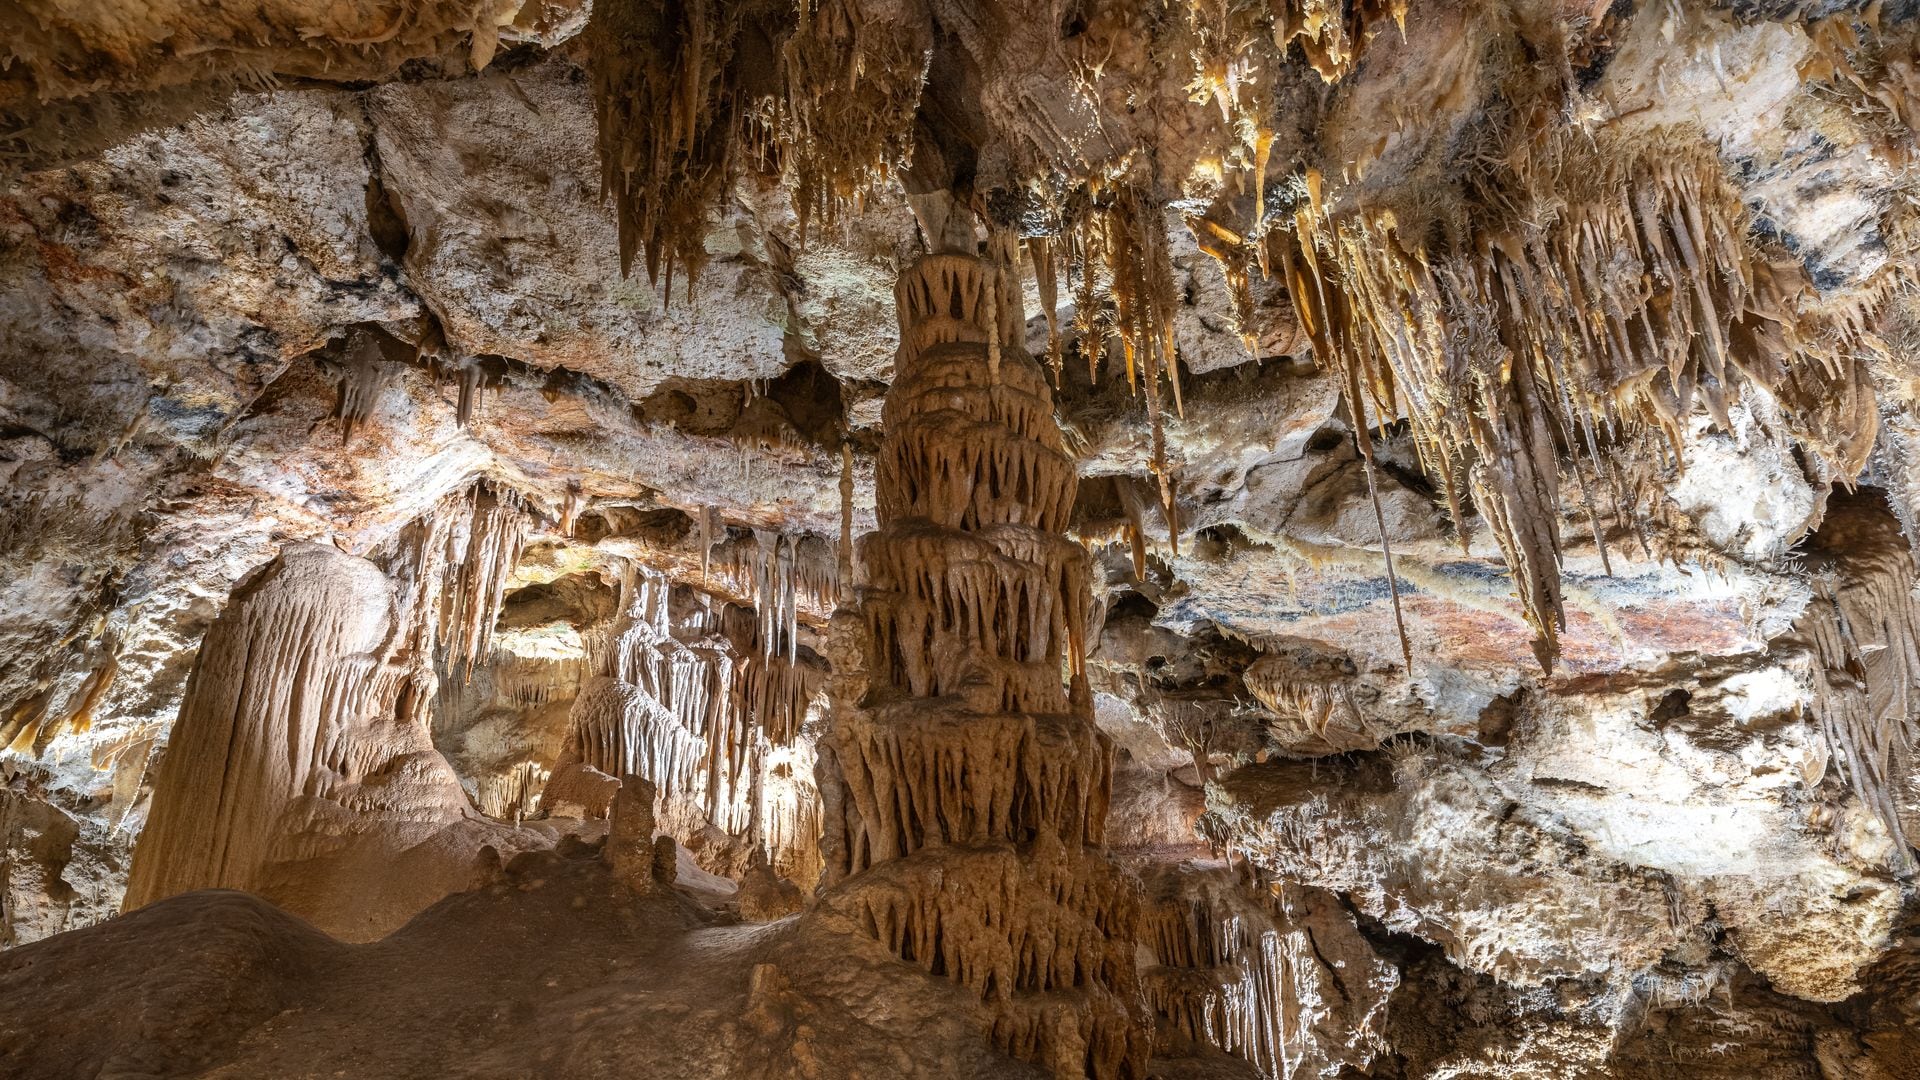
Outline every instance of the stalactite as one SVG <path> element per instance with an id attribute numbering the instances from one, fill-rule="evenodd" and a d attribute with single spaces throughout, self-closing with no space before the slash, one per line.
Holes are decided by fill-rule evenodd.
<path id="1" fill-rule="evenodd" d="M 1251 354 L 1255 347 L 1255 314 L 1252 283 L 1256 247 L 1236 232 L 1207 218 L 1188 218 L 1188 226 L 1202 252 L 1213 258 L 1221 266 L 1232 305 L 1236 331 Z"/>
<path id="2" fill-rule="evenodd" d="M 1058 314 L 1058 281 L 1052 242 L 1046 235 L 1028 238 L 1027 248 L 1035 277 L 1043 316 L 1048 328 L 1048 365 L 1057 384 L 1064 378 L 1064 358 Z"/>
<path id="3" fill-rule="evenodd" d="M 1065 536 L 1077 480 L 1056 424 L 1044 373 L 1022 350 L 1017 299 L 1002 295 L 1015 277 L 996 264 L 963 255 L 931 255 L 903 273 L 896 290 L 902 333 L 895 380 L 887 396 L 877 487 L 881 530 L 862 538 L 860 610 L 835 614 L 829 650 L 834 659 L 833 722 L 821 772 L 827 906 L 905 959 L 972 989 L 989 1006 L 996 1045 L 1061 1077 L 1136 1077 L 1145 1068 L 1144 1024 L 1135 1013 L 1130 886 L 1103 854 L 1112 749 L 1093 722 L 1084 659 L 1091 601 L 1086 550 Z"/>
<path id="4" fill-rule="evenodd" d="M 1809 308 L 1800 269 L 1773 265 L 1748 249 L 1745 213 L 1710 151 L 1676 135 L 1634 146 L 1555 141 L 1525 148 L 1507 165 L 1509 190 L 1484 196 L 1488 206 L 1520 202 L 1535 209 L 1485 225 L 1486 236 L 1471 253 L 1439 254 L 1386 209 L 1332 209 L 1310 173 L 1294 231 L 1269 231 L 1270 262 L 1285 278 L 1319 359 L 1340 371 L 1361 431 L 1366 414 L 1407 417 L 1423 468 L 1439 482 L 1457 523 L 1461 518 L 1463 475 L 1513 574 L 1542 666 L 1551 666 L 1566 617 L 1560 590 L 1559 454 L 1596 449 L 1595 428 L 1612 432 L 1612 453 L 1633 458 L 1669 446 L 1677 458 L 1687 417 L 1696 401 L 1723 425 L 1739 377 L 1766 389 L 1801 420 L 1792 435 L 1842 476 L 1856 476 L 1872 444 L 1877 419 L 1852 353 L 1871 345 L 1858 312 Z"/>
<path id="5" fill-rule="evenodd" d="M 604 191 L 611 195 L 617 212 L 622 273 L 629 273 L 635 253 L 641 252 L 651 282 L 659 283 L 664 268 L 669 296 L 675 262 L 684 269 L 689 294 L 704 262 L 708 214 L 732 179 L 733 149 L 743 102 L 739 100 L 735 47 L 744 5 L 716 0 L 677 0 L 664 4 L 641 0 L 605 0 L 595 5 L 587 32 Z"/>
<path id="6" fill-rule="evenodd" d="M 1344 1000 L 1347 991 L 1314 940 L 1311 927 L 1291 927 L 1271 885 L 1244 881 L 1230 870 L 1183 865 L 1162 868 L 1150 879 L 1140 921 L 1140 943 L 1156 962 L 1142 973 L 1142 986 L 1156 1019 L 1155 1051 L 1166 1056 L 1190 1055 L 1198 1047 L 1210 1046 L 1243 1058 L 1270 1080 L 1331 1073 L 1330 1066 L 1363 1065 L 1372 1054 L 1362 1039 L 1338 1049 L 1354 1056 L 1345 1062 L 1327 1060 L 1314 1031 Z"/>
<path id="7" fill-rule="evenodd" d="M 1920 701 L 1920 605 L 1913 556 L 1892 513 L 1863 494 L 1837 504 L 1810 545 L 1807 563 L 1816 597 L 1795 628 L 1812 655 L 1813 708 L 1830 747 L 1861 803 L 1879 818 L 1894 843 L 1894 864 L 1905 873 L 1916 869 L 1912 845 L 1899 813 L 1902 779 L 1912 768 L 1920 724 L 1914 708 Z"/>
<path id="8" fill-rule="evenodd" d="M 774 866 L 818 877 L 818 832 L 806 823 L 817 818 L 819 801 L 809 777 L 798 776 L 795 764 L 812 753 L 803 727 L 825 677 L 779 637 L 776 650 L 765 650 L 761 627 L 769 617 L 755 613 L 755 630 L 742 642 L 728 637 L 718 619 L 687 614 L 685 588 L 679 601 L 668 579 L 637 566 L 623 592 L 623 617 L 590 649 L 589 671 L 572 708 L 565 761 L 577 761 L 608 775 L 638 775 L 655 784 L 662 799 L 696 809 L 704 821 L 745 842 L 768 841 Z M 791 627 L 791 589 L 786 611 L 771 618 L 780 627 Z M 777 605 L 780 588 L 770 583 L 769 594 Z"/>
<path id="9" fill-rule="evenodd" d="M 395 384 L 405 369 L 405 365 L 384 359 L 376 342 L 370 337 L 363 337 L 336 376 L 338 394 L 333 416 L 339 420 L 343 445 L 350 445 L 355 429 L 366 423 L 373 415 L 383 394 Z"/>
<path id="10" fill-rule="evenodd" d="M 471 489 L 470 502 L 450 508 L 454 518 L 447 535 L 449 575 L 439 621 L 449 632 L 445 640 L 449 670 L 464 673 L 487 655 L 509 576 L 519 561 L 532 518 L 517 493 L 482 482 Z"/>
<path id="11" fill-rule="evenodd" d="M 913 123 L 931 53 L 933 27 L 930 14 L 920 0 L 887 0 L 881 3 L 846 0 L 800 0 L 797 31 L 784 44 L 785 98 L 765 105 L 784 170 L 792 181 L 803 241 L 811 218 L 829 221 L 870 193 L 885 190 L 910 161 Z"/>
<path id="12" fill-rule="evenodd" d="M 470 360 L 458 367 L 455 372 L 457 386 L 456 421 L 459 428 L 468 429 L 487 383 L 485 372 L 477 363 Z"/>
<path id="13" fill-rule="evenodd" d="M 840 532 L 836 546 L 836 583 L 834 600 L 836 607 L 848 601 L 855 580 L 853 523 L 854 519 L 854 460 L 852 442 L 843 442 L 841 446 L 841 466 L 839 482 Z"/>

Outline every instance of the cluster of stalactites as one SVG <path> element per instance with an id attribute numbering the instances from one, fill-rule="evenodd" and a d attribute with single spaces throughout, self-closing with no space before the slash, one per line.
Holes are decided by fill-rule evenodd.
<path id="1" fill-rule="evenodd" d="M 1049 332 L 1049 359 L 1058 378 L 1063 378 L 1064 352 L 1057 309 L 1060 271 L 1066 270 L 1074 306 L 1072 330 L 1088 363 L 1090 379 L 1099 380 L 1102 360 L 1117 348 L 1131 391 L 1143 397 L 1151 442 L 1149 463 L 1158 486 L 1162 512 L 1174 527 L 1169 530 L 1169 542 L 1177 554 L 1179 534 L 1173 471 L 1167 452 L 1163 390 L 1170 391 L 1176 416 L 1184 412 L 1174 325 L 1179 304 L 1166 224 L 1161 208 L 1147 193 L 1134 185 L 1123 185 L 1095 200 L 1086 215 L 1055 239 L 1031 238 L 1027 246 Z M 1228 265 L 1243 334 L 1250 334 L 1253 322 L 1251 294 L 1244 258 Z"/>
<path id="2" fill-rule="evenodd" d="M 333 416 L 340 421 L 343 446 L 350 445 L 355 431 L 372 417 L 384 392 L 401 377 L 406 365 L 385 359 L 375 340 L 369 334 L 358 342 L 337 375 L 337 398 Z"/>
<path id="3" fill-rule="evenodd" d="M 845 791 L 840 835 L 826 847 L 839 853 L 839 863 L 828 868 L 830 880 L 838 880 L 929 847 L 984 844 L 998 841 L 1029 842 L 1042 835 L 1057 838 L 1069 848 L 1103 845 L 1111 779 L 1111 745 L 1102 733 L 1069 714 L 981 714 L 953 704 L 908 700 L 868 712 L 850 713 L 836 731 L 837 763 Z"/>
<path id="4" fill-rule="evenodd" d="M 689 294 L 704 262 L 708 214 L 731 182 L 739 117 L 743 110 L 735 46 L 745 5 L 722 0 L 690 0 L 664 5 L 645 0 L 602 0 L 594 6 L 587 33 L 605 193 L 611 195 L 617 214 L 622 271 L 629 272 L 635 253 L 642 253 L 650 280 L 658 281 L 664 268 L 669 294 L 676 261 L 684 268 Z"/>
<path id="5" fill-rule="evenodd" d="M 1083 675 L 1087 617 L 1092 604 L 1085 550 L 1067 538 L 1014 524 L 967 533 L 912 519 L 862 539 L 861 553 L 871 591 L 861 609 L 873 642 L 867 671 L 878 683 L 920 698 L 964 696 L 984 711 L 1059 712 L 1069 705 L 1060 677 L 1064 660 L 1076 678 Z"/>
<path id="6" fill-rule="evenodd" d="M 406 679 L 396 704 L 400 720 L 430 726 L 441 669 L 464 681 L 488 655 L 509 578 L 518 562 L 533 518 L 516 491 L 481 480 L 445 496 L 432 510 L 409 524 L 378 561 L 395 586 L 395 628 L 387 652 Z"/>
<path id="7" fill-rule="evenodd" d="M 757 114 L 766 129 L 760 136 L 764 149 L 775 155 L 790 182 L 803 240 L 811 218 L 831 221 L 869 195 L 887 190 L 910 163 L 914 119 L 931 54 L 933 24 L 923 0 L 800 0 L 797 26 L 781 52 L 785 77 L 784 96 L 761 101 Z"/>
<path id="8" fill-rule="evenodd" d="M 514 490 L 482 482 L 445 505 L 447 583 L 441 594 L 439 625 L 444 629 L 447 666 L 453 672 L 467 672 L 488 656 L 508 580 L 519 561 L 533 520 L 524 502 Z"/>
<path id="9" fill-rule="evenodd" d="M 1911 840 L 1902 822 L 1901 806 L 1920 730 L 1920 610 L 1913 557 L 1891 512 L 1860 497 L 1837 506 L 1816 538 L 1807 565 L 1816 596 L 1797 626 L 1812 655 L 1813 707 L 1832 752 L 1862 804 L 1876 815 L 1894 843 L 1893 864 L 1906 873 L 1916 869 Z"/>
<path id="10" fill-rule="evenodd" d="M 612 776 L 639 775 L 655 784 L 662 798 L 681 799 L 700 808 L 711 822 L 729 834 L 768 840 L 776 864 L 817 865 L 819 799 L 805 760 L 812 750 L 801 745 L 807 714 L 824 681 L 814 667 L 798 659 L 743 649 L 722 632 L 717 614 L 704 619 L 683 588 L 686 609 L 676 614 L 674 586 L 661 575 L 638 569 L 623 581 L 624 615 L 610 630 L 594 637 L 587 666 L 596 674 L 585 681 L 571 711 L 567 755 Z"/>
<path id="11" fill-rule="evenodd" d="M 1057 1078 L 1140 1076 L 1147 1046 L 1130 1008 L 1134 985 L 1131 939 L 1124 933 L 1137 919 L 1135 887 L 1117 867 L 1103 859 L 1067 850 L 1044 835 L 1022 850 L 1006 845 L 942 849 L 923 858 L 896 859 L 877 865 L 831 894 L 825 902 L 903 959 L 969 988 L 992 1006 L 992 1039 L 1008 1053 L 1040 1065 Z"/>
<path id="12" fill-rule="evenodd" d="M 1276 717 L 1269 729 L 1279 743 L 1295 753 L 1338 753 L 1374 747 L 1377 743 L 1354 696 L 1355 679 L 1350 671 L 1342 671 L 1335 665 L 1305 665 L 1270 655 L 1255 662 L 1243 673 L 1243 683 L 1256 700 Z"/>
<path id="13" fill-rule="evenodd" d="M 831 611 L 841 588 L 840 554 L 831 542 L 810 534 L 792 535 L 756 529 L 750 539 L 731 539 L 716 546 L 703 539 L 707 570 L 736 594 L 752 597 L 755 620 L 751 641 L 740 643 L 739 688 L 748 710 L 774 746 L 784 746 L 796 737 L 818 684 L 799 655 L 802 615 L 817 618 Z"/>
<path id="14" fill-rule="evenodd" d="M 1425 471 L 1437 479 L 1458 522 L 1465 482 L 1513 572 L 1542 666 L 1551 666 L 1566 619 L 1561 591 L 1560 454 L 1572 454 L 1586 520 L 1606 558 L 1605 509 L 1617 527 L 1629 528 L 1640 493 L 1625 490 L 1615 458 L 1664 454 L 1677 462 L 1686 418 L 1697 401 L 1723 424 L 1740 378 L 1764 388 L 1800 420 L 1792 435 L 1841 476 L 1856 475 L 1872 445 L 1877 413 L 1853 355 L 1867 343 L 1859 311 L 1819 316 L 1803 311 L 1805 276 L 1796 268 L 1771 265 L 1748 250 L 1745 215 L 1718 162 L 1703 148 L 1678 139 L 1654 148 L 1557 144 L 1510 168 L 1535 191 L 1536 210 L 1462 254 L 1432 254 L 1387 211 L 1334 211 L 1323 205 L 1313 177 L 1292 231 L 1269 231 L 1269 259 L 1284 277 L 1319 358 L 1343 376 L 1364 456 L 1372 463 L 1368 427 L 1406 416 Z"/>
<path id="15" fill-rule="evenodd" d="M 838 601 L 843 578 L 838 547 L 832 540 L 810 533 L 790 534 L 759 530 L 729 534 L 726 527 L 713 512 L 701 517 L 702 584 L 751 601 L 758 616 L 757 649 L 763 653 L 794 655 L 802 621 L 823 621 Z"/>
<path id="16" fill-rule="evenodd" d="M 1408 8 L 1408 0 L 1268 0 L 1267 6 L 1272 15 L 1272 36 L 1277 46 L 1298 45 L 1316 72 L 1329 83 L 1339 80 L 1354 68 L 1368 41 L 1383 29 L 1382 24 L 1389 18 L 1403 31 Z M 1229 5 L 1233 0 L 1200 0 L 1199 6 Z"/>
<path id="17" fill-rule="evenodd" d="M 1155 1015 L 1154 1051 L 1167 1056 L 1190 1056 L 1197 1047 L 1212 1046 L 1245 1059 L 1272 1080 L 1296 1076 L 1302 1043 L 1316 1016 L 1328 1007 L 1304 972 L 1316 972 L 1319 964 L 1306 933 L 1280 933 L 1272 911 L 1252 898 L 1263 886 L 1241 887 L 1223 872 L 1181 872 L 1174 873 L 1141 905 L 1140 944 L 1152 954 L 1156 965 L 1141 972 L 1141 987 Z"/>
<path id="18" fill-rule="evenodd" d="M 505 771 L 482 775 L 475 778 L 474 803 L 481 813 L 499 820 L 516 821 L 533 813 L 539 804 L 541 794 L 551 777 L 552 770 L 538 761 L 529 760 L 516 763 Z"/>
<path id="19" fill-rule="evenodd" d="M 736 144 L 748 146 L 761 169 L 785 174 L 803 239 L 812 218 L 835 219 L 843 209 L 890 187 L 911 161 L 914 121 L 931 55 L 933 22 L 924 0 L 802 0 L 790 33 L 773 32 L 771 56 L 744 33 L 750 21 L 774 18 L 781 6 L 698 0 L 663 5 L 640 0 L 603 0 L 595 5 L 587 34 L 604 186 L 617 208 L 623 273 L 641 252 L 651 280 L 671 278 L 676 261 L 686 268 L 689 292 L 703 262 L 709 216 L 736 176 Z"/>

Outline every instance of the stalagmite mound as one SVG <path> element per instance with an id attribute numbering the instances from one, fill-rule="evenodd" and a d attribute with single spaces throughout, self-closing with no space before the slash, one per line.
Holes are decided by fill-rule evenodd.
<path id="1" fill-rule="evenodd" d="M 419 691 L 396 625 L 393 585 L 375 564 L 320 545 L 295 545 L 237 591 L 230 607 L 210 630 L 189 684 L 167 760 L 156 780 L 153 811 L 130 870 L 126 904 L 129 910 L 178 893 L 210 888 L 251 891 L 350 939 L 378 937 L 439 897 L 475 883 L 477 855 L 485 845 L 510 852 L 533 842 L 477 815 L 419 720 L 403 711 Z"/>
<path id="2" fill-rule="evenodd" d="M 159 901 L 110 924 L 23 948 L 0 958 L 0 1059 L 10 1077 L 43 1078 L 102 1075 L 323 1077 L 340 1075 L 465 1077 L 650 1075 L 698 1078 L 882 1075 L 921 1078 L 1026 1076 L 1031 1070 L 991 1051 L 976 1032 L 978 1006 L 963 992 L 897 962 L 879 945 L 827 938 L 791 921 L 756 927 L 732 925 L 665 883 L 639 889 L 595 846 L 565 844 L 513 858 L 486 888 L 449 897 L 375 944 L 345 945 L 252 895 L 210 890 Z M 86 992 L 59 973 L 96 966 L 130 950 L 143 957 L 127 984 L 139 1002 L 131 1009 Z M 806 978 L 798 973 L 825 955 L 834 957 L 829 978 Z"/>

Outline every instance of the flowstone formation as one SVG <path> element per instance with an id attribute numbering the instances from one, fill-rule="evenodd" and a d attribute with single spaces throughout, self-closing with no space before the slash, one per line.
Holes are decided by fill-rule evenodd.
<path id="1" fill-rule="evenodd" d="M 1064 449 L 1045 375 L 1022 347 L 1018 280 L 1008 269 L 971 254 L 934 253 L 903 271 L 896 289 L 901 346 L 887 400 L 876 490 L 880 528 L 859 544 L 865 579 L 856 609 L 835 614 L 834 709 L 826 801 L 826 904 L 904 959 L 961 983 L 989 1003 L 994 1044 L 1061 1077 L 1142 1077 L 1148 1052 L 1130 938 L 1137 908 L 1136 886 L 1103 851 L 1112 747 L 1095 725 L 1084 654 L 1091 601 L 1086 551 L 1065 535 L 1077 485 L 1073 461 Z"/>
<path id="2" fill-rule="evenodd" d="M 485 652 L 496 620 L 505 568 L 516 560 L 527 517 L 513 498 L 481 485 L 449 498 L 398 537 L 385 567 L 325 545 L 294 545 L 239 590 L 202 645 L 129 875 L 127 909 L 200 888 L 242 889 L 260 894 L 345 938 L 379 937 L 443 895 L 475 884 L 480 850 L 491 845 L 494 858 L 542 842 L 476 813 L 452 768 L 431 742 L 430 712 L 437 690 L 436 662 L 460 671 Z"/>

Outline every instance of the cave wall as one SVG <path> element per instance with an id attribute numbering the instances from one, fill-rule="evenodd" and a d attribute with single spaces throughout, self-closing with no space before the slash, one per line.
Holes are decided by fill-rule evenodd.
<path id="1" fill-rule="evenodd" d="M 741 166 L 680 232 L 671 293 L 633 264 L 638 193 L 602 197 L 612 76 L 573 5 L 425 5 L 376 26 L 376 12 L 269 3 L 242 13 L 20 9 L 0 109 L 9 123 L 0 200 L 0 885 L 8 946 L 88 925 L 183 887 L 242 884 L 337 929 L 372 935 L 473 880 L 478 849 L 554 844 L 539 792 L 569 765 L 660 784 L 663 822 L 706 870 L 744 879 L 759 856 L 804 894 L 837 857 L 812 842 L 828 791 L 812 777 L 831 612 L 876 564 L 841 547 L 888 518 L 887 488 L 906 468 L 886 391 L 910 383 L 893 288 L 905 265 L 954 227 L 1003 265 L 1020 314 L 993 342 L 1039 360 L 1081 495 L 1058 523 L 1089 550 L 1088 709 L 1114 747 L 1105 845 L 1161 891 L 1153 1053 L 1240 1055 L 1274 1076 L 1309 1068 L 1659 1070 L 1657 1046 L 1759 1041 L 1746 1075 L 1873 1075 L 1884 989 L 1912 918 L 1910 837 L 1920 818 L 1912 754 L 1914 465 L 1910 5 L 1378 4 L 940 4 L 876 5 L 906 41 L 850 99 L 897 123 L 908 89 L 926 103 L 910 161 L 898 135 L 840 126 L 814 76 L 784 90 L 821 138 Z M 546 548 L 505 554 L 479 580 L 500 595 L 589 573 L 619 600 L 532 623 L 454 613 L 407 669 L 437 687 L 402 739 L 366 726 L 401 709 L 222 704 L 217 691 L 277 649 L 323 666 L 382 651 L 423 579 L 391 560 L 478 478 L 523 503 Z M 394 809 L 312 784 L 303 760 L 351 752 L 425 764 L 401 848 L 460 821 L 444 865 L 368 925 L 350 900 L 299 905 L 315 878 L 382 877 L 398 862 L 284 871 Z M 321 559 L 354 561 L 367 595 L 319 606 L 367 633 L 305 647 L 265 614 L 257 589 Z M 245 873 L 194 867 L 184 794 L 249 783 Z M 273 763 L 285 745 L 292 775 L 222 765 L 217 715 Z M 1302 927 L 1337 936 L 1364 978 L 1303 959 Z M 829 6 L 794 56 L 846 60 Z M 1484 360 L 1505 350 L 1555 375 L 1524 392 Z M 532 662 L 515 650 L 564 622 L 580 643 Z M 711 708 L 670 689 L 674 664 L 712 680 Z M 1452 1033 L 1432 1041 L 1404 1026 L 1425 1009 Z M 787 25 L 748 4 L 742 22 Z"/>

